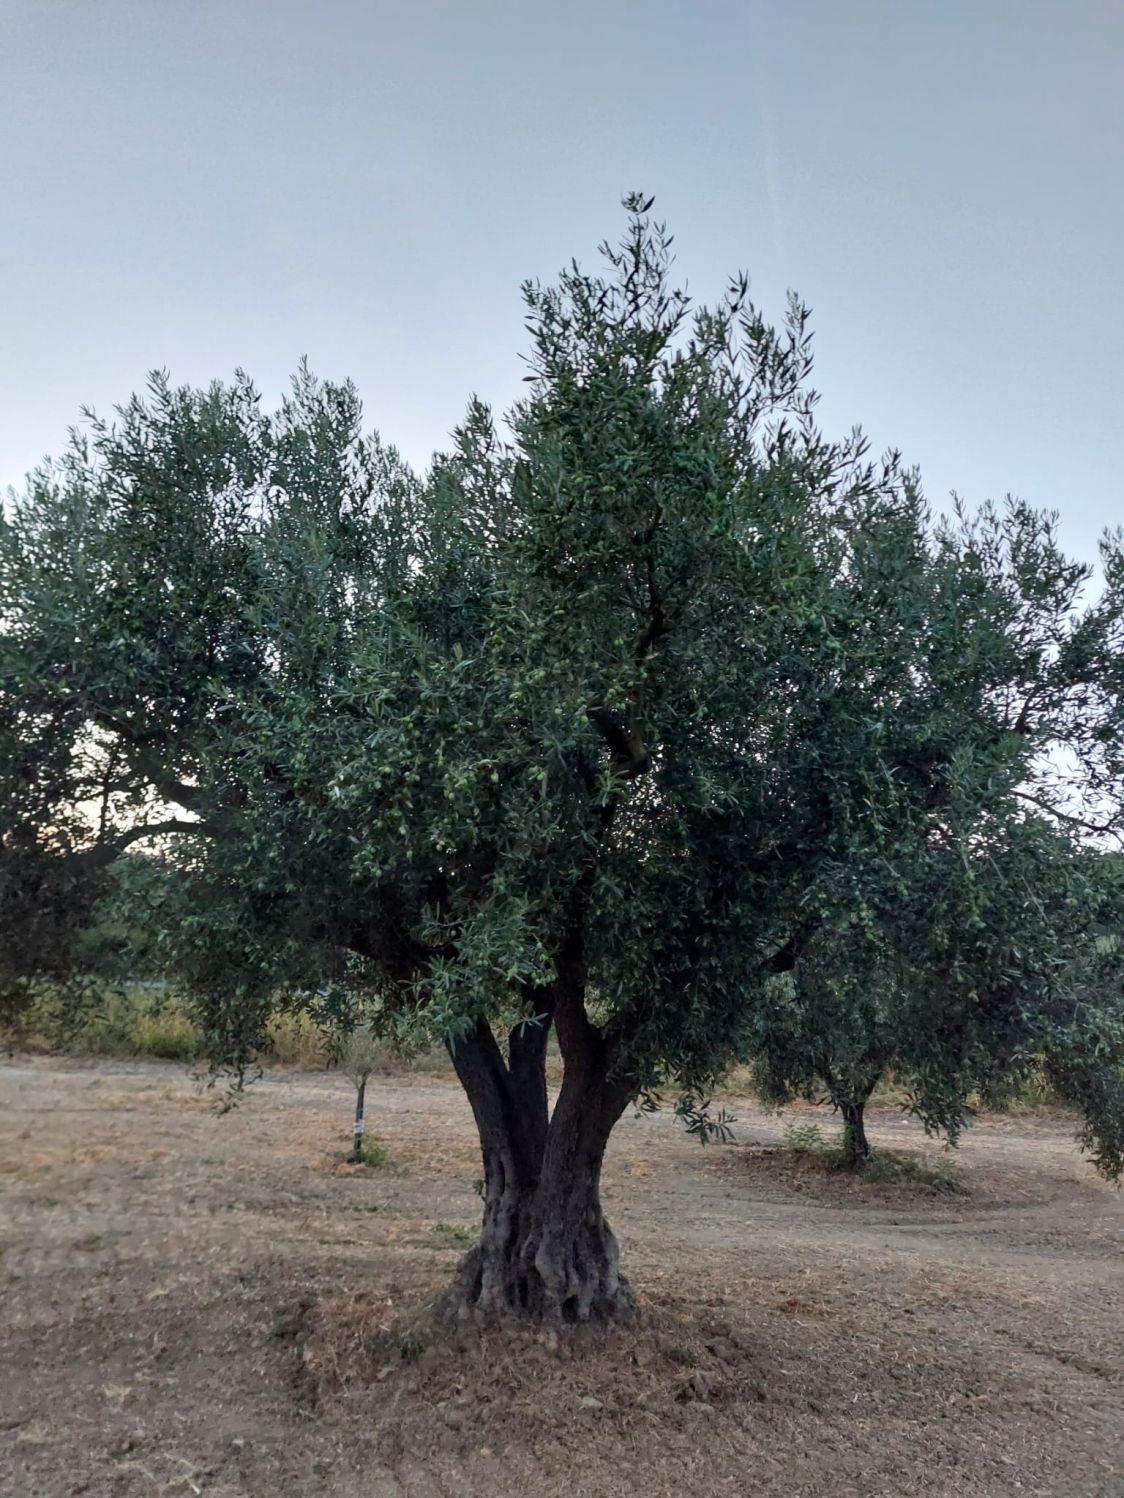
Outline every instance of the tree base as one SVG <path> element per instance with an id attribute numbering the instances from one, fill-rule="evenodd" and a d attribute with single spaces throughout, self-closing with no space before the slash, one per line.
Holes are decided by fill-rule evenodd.
<path id="1" fill-rule="evenodd" d="M 636 1302 L 627 1280 L 618 1273 L 616 1240 L 602 1218 L 596 1229 L 583 1233 L 584 1245 L 567 1244 L 565 1253 L 553 1253 L 549 1238 L 527 1239 L 509 1249 L 489 1243 L 487 1229 L 480 1242 L 464 1256 L 444 1303 L 445 1314 L 456 1323 L 484 1327 L 509 1322 L 555 1328 L 584 1325 L 633 1324 L 637 1318 Z"/>

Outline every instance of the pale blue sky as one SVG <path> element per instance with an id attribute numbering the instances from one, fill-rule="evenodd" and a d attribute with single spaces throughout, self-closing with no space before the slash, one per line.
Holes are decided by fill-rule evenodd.
<path id="1" fill-rule="evenodd" d="M 765 309 L 779 314 L 789 284 L 813 305 L 825 426 L 865 425 L 877 446 L 900 445 L 939 508 L 953 487 L 973 501 L 1010 490 L 1062 512 L 1065 542 L 1085 554 L 1104 525 L 1124 521 L 1124 0 L 411 0 L 0 0 L 0 483 L 14 481 L 62 439 L 83 402 L 107 411 L 159 364 L 195 383 L 245 367 L 273 399 L 304 353 L 319 373 L 356 379 L 371 423 L 419 464 L 442 444 L 472 390 L 501 407 L 519 391 L 523 277 L 549 277 L 571 254 L 591 262 L 599 238 L 619 232 L 621 192 L 635 186 L 653 194 L 677 236 L 680 270 L 700 299 L 719 293 L 728 272 L 744 266 Z"/>

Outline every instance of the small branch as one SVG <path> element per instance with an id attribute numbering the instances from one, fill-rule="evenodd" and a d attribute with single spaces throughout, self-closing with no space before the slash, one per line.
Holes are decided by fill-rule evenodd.
<path id="1" fill-rule="evenodd" d="M 104 867 L 113 862 L 134 843 L 147 838 L 177 833 L 200 836 L 215 836 L 214 830 L 202 822 L 173 818 L 161 822 L 140 824 L 117 835 L 112 841 L 98 844 L 83 856 L 96 867 Z"/>
<path id="2" fill-rule="evenodd" d="M 638 679 L 632 690 L 627 712 L 623 723 L 605 708 L 596 707 L 588 709 L 588 717 L 600 731 L 610 751 L 614 767 L 626 778 L 636 778 L 652 765 L 643 722 L 643 679 Z M 645 559 L 648 599 L 647 616 L 633 646 L 633 666 L 637 673 L 642 673 L 654 647 L 668 632 L 669 624 L 656 583 L 655 561 L 651 547 L 662 521 L 662 510 L 658 505 L 651 521 L 644 530 L 633 535 L 634 541 L 648 548 Z"/>
<path id="3" fill-rule="evenodd" d="M 103 778 L 99 819 L 98 836 L 99 842 L 105 841 L 109 820 L 109 809 L 113 783 L 113 774 L 119 754 L 119 745 L 114 745 L 110 752 Z"/>
<path id="4" fill-rule="evenodd" d="M 189 810 L 198 810 L 203 804 L 202 794 L 197 788 L 166 773 L 166 768 L 147 743 L 154 736 L 138 734 L 131 724 L 103 710 L 89 708 L 90 719 L 100 727 L 116 735 L 138 775 L 150 783 L 162 800 L 174 802 Z"/>
<path id="5" fill-rule="evenodd" d="M 1030 711 L 1037 694 L 1035 688 L 1031 688 L 1024 703 L 1017 719 L 1013 726 L 1011 731 L 1017 734 L 1024 735 L 1029 731 L 1030 721 Z"/>
<path id="6" fill-rule="evenodd" d="M 666 634 L 668 626 L 661 599 L 656 589 L 655 562 L 650 551 L 646 560 L 646 569 L 649 598 L 649 616 L 644 628 L 638 637 L 634 651 L 634 662 L 638 667 L 644 664 L 653 646 Z M 651 532 L 653 536 L 658 524 L 658 519 L 652 526 Z"/>
<path id="7" fill-rule="evenodd" d="M 1124 837 L 1124 828 L 1121 827 L 1119 818 L 1113 818 L 1106 822 L 1094 822 L 1071 813 L 1063 811 L 1046 800 L 1026 791 L 1016 790 L 1016 795 L 1038 807 L 1057 820 L 1093 833 L 1114 835 L 1118 837 Z"/>

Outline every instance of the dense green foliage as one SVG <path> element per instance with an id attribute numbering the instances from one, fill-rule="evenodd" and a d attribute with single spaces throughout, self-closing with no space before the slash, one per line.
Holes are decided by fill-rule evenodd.
<path id="1" fill-rule="evenodd" d="M 925 849 L 924 864 L 866 867 L 847 885 L 847 906 L 810 936 L 792 973 L 776 980 L 771 1002 L 753 1011 L 746 1039 L 760 1092 L 774 1103 L 824 1094 L 850 1126 L 879 1082 L 890 1070 L 906 1089 L 910 1106 L 927 1128 L 957 1140 L 975 1096 L 999 1106 L 1044 1075 L 1058 1098 L 1077 1107 L 1087 1120 L 1085 1142 L 1106 1173 L 1119 1175 L 1124 1156 L 1124 950 L 1115 937 L 1124 909 L 1124 893 L 1109 858 L 1082 850 L 1040 821 L 981 826 L 963 846 Z M 846 1138 L 853 1164 L 863 1164 L 858 1139 Z"/>
<path id="2" fill-rule="evenodd" d="M 892 549 L 896 568 L 922 564 L 921 501 L 894 461 L 870 465 L 858 436 L 830 445 L 813 428 L 804 313 L 794 306 L 784 333 L 765 327 L 737 282 L 719 308 L 688 321 L 685 299 L 667 287 L 664 245 L 638 217 L 608 284 L 570 271 L 559 290 L 527 288 L 533 339 L 532 386 L 503 445 L 483 407 L 473 406 L 452 452 L 422 483 L 361 427 L 355 392 L 301 378 L 278 416 L 264 416 L 249 384 L 179 392 L 160 380 L 36 479 L 4 529 L 5 696 L 30 762 L 59 764 L 52 805 L 103 795 L 102 844 L 120 847 L 142 830 L 178 835 L 185 878 L 175 952 L 234 1061 L 254 1043 L 277 996 L 369 981 L 395 1007 L 452 1036 L 481 1015 L 517 1018 L 550 975 L 580 905 L 583 955 L 600 1016 L 622 1035 L 638 1075 L 659 1066 L 703 1076 L 726 1060 L 734 1025 L 788 935 L 809 869 L 868 815 L 848 763 L 840 765 L 826 684 L 838 680 L 842 638 L 855 623 L 877 638 L 876 603 L 858 561 Z"/>
<path id="3" fill-rule="evenodd" d="M 525 287 L 531 350 L 527 391 L 502 432 L 474 402 L 450 450 L 421 478 L 364 428 L 355 390 L 300 374 L 280 411 L 267 415 L 247 379 L 195 392 L 158 377 L 109 424 L 91 419 L 61 462 L 37 472 L 0 527 L 1 710 L 6 860 L 25 845 L 101 867 L 141 838 L 155 839 L 177 873 L 158 902 L 164 957 L 196 999 L 217 1061 L 244 1065 L 279 1005 L 353 1019 L 357 1005 L 408 1039 L 435 1034 L 487 1061 L 490 1083 L 465 1082 L 481 1121 L 488 1087 L 515 1087 L 517 1045 L 529 1026 L 556 1023 L 569 1076 L 598 1091 L 609 1128 L 627 1096 L 671 1077 L 698 1095 L 747 1044 L 771 1057 L 780 1085 L 801 1085 L 809 1069 L 790 1024 L 798 998 L 842 1058 L 889 1015 L 890 1051 L 917 1079 L 922 1117 L 954 1129 L 968 1080 L 1018 1067 L 1031 1045 L 1053 1049 L 1111 1169 L 1121 1157 L 1105 1111 L 1119 1068 L 1119 1011 L 1092 993 L 1086 1019 L 1063 1017 L 1072 942 L 1088 928 L 1063 827 L 1119 816 L 1124 765 L 1124 564 L 1119 537 L 1105 541 L 1102 597 L 1078 611 L 1086 570 L 1061 556 L 1048 522 L 1018 503 L 932 528 L 916 479 L 891 455 L 873 462 L 859 433 L 831 442 L 815 426 L 806 313 L 794 300 L 779 331 L 764 323 L 739 277 L 715 308 L 693 312 L 669 279 L 668 239 L 637 202 L 603 278 L 570 267 L 555 287 Z"/>

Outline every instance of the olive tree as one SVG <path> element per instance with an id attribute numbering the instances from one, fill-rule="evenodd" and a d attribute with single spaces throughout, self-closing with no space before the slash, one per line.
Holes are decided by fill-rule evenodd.
<path id="1" fill-rule="evenodd" d="M 357 1093 L 353 1126 L 353 1145 L 350 1158 L 356 1163 L 363 1159 L 365 1124 L 365 1103 L 367 1083 L 385 1056 L 385 1047 L 373 1023 L 358 1023 L 341 1040 L 339 1058 L 340 1068 L 353 1084 Z"/>
<path id="2" fill-rule="evenodd" d="M 927 849 L 909 884 L 897 869 L 866 867 L 844 893 L 844 900 L 808 939 L 792 972 L 776 980 L 770 1001 L 754 1012 L 746 1042 L 761 1093 L 775 1104 L 825 1094 L 843 1120 L 843 1163 L 861 1170 L 870 1156 L 863 1111 L 878 1081 L 892 1070 L 925 1128 L 956 1143 L 976 1096 L 996 1105 L 1043 1070 L 1062 1098 L 1082 1114 L 1082 1140 L 1105 1175 L 1119 1176 L 1124 1154 L 1124 954 L 1111 933 L 1122 911 L 1119 882 L 1105 878 L 1104 856 L 1074 843 L 1070 835 L 1036 817 L 975 826 L 970 840 Z"/>
<path id="3" fill-rule="evenodd" d="M 799 956 L 807 895 L 826 866 L 885 841 L 884 808 L 851 720 L 832 705 L 847 640 L 863 639 L 872 657 L 885 628 L 868 558 L 884 557 L 885 587 L 909 589 L 934 563 L 921 495 L 894 455 L 872 462 L 860 433 L 830 442 L 816 427 L 805 310 L 794 300 L 780 329 L 762 319 L 739 276 L 716 306 L 695 311 L 669 278 L 669 238 L 634 197 L 626 234 L 597 276 L 572 265 L 553 286 L 524 286 L 530 342 L 527 392 L 501 427 L 474 401 L 449 450 L 419 477 L 364 427 L 355 390 L 300 374 L 280 410 L 267 414 L 248 379 L 191 391 L 158 376 L 109 423 L 91 418 L 63 459 L 34 475 L 0 531 L 1 700 L 19 718 L 30 765 L 51 764 L 51 804 L 73 806 L 85 796 L 84 762 L 102 774 L 104 813 L 91 837 L 106 858 L 151 838 L 179 871 L 178 895 L 163 904 L 165 950 L 194 997 L 217 1065 L 245 1066 L 277 1006 L 311 1007 L 329 1020 L 336 994 L 368 994 L 388 1027 L 439 1035 L 448 1046 L 479 1131 L 485 1177 L 482 1238 L 462 1263 L 453 1297 L 466 1313 L 576 1322 L 630 1314 L 633 1302 L 598 1195 L 605 1144 L 631 1097 L 665 1079 L 702 1094 L 734 1055 L 745 1021 Z M 563 1084 L 549 1107 L 544 1054 L 552 1025 L 563 1056 Z M 922 768 L 948 752 L 921 724 L 910 750 Z M 879 718 L 873 678 L 865 722 Z"/>
<path id="4" fill-rule="evenodd" d="M 744 1042 L 765 1095 L 778 1102 L 823 1091 L 843 1117 L 846 1162 L 860 1166 L 869 1154 L 862 1111 L 879 1078 L 892 1067 L 911 1089 L 912 1106 L 927 1126 L 956 1138 L 975 1090 L 998 1094 L 1048 1056 L 1060 1074 L 1073 1075 L 1059 1058 L 1080 1055 L 1109 1084 L 1124 1059 L 1119 1046 L 1090 1038 L 1121 1023 L 1119 979 L 1085 989 L 1079 1012 L 1097 1021 L 1064 1025 L 1110 898 L 1097 845 L 1124 833 L 1121 697 L 1124 621 L 1120 537 L 1107 535 L 1102 547 L 1103 585 L 1090 606 L 1079 606 L 1092 569 L 1066 557 L 1056 541 L 1056 518 L 1010 500 L 969 517 L 961 508 L 930 535 L 927 565 L 886 571 L 895 551 L 884 543 L 855 560 L 867 598 L 877 602 L 877 633 L 851 629 L 839 641 L 839 668 L 821 694 L 839 756 L 824 777 L 843 786 L 835 801 L 849 837 L 825 857 L 803 892 L 790 973 L 775 982 L 768 1001 L 747 1012 Z M 1070 1090 L 1101 1145 L 1094 1150 L 1111 1169 L 1119 1125 L 1092 1086 Z M 849 796 L 863 786 L 868 812 L 856 819 Z"/>

